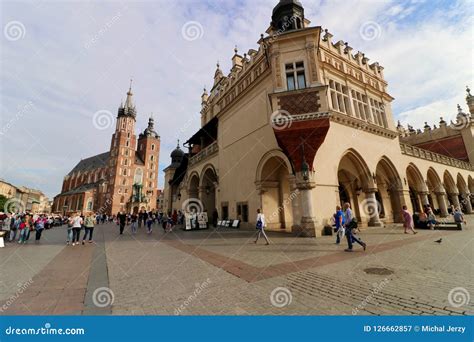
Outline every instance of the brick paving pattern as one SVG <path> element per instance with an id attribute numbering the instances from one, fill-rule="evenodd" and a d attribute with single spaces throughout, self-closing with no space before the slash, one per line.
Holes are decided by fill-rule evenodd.
<path id="1" fill-rule="evenodd" d="M 1 314 L 43 314 L 220 315 L 355 315 L 466 315 L 474 313 L 472 301 L 455 308 L 447 297 L 451 290 L 461 287 L 468 295 L 474 294 L 472 278 L 473 242 L 473 224 L 469 224 L 464 231 L 420 231 L 418 235 L 405 235 L 399 226 L 364 230 L 360 235 L 370 245 L 366 252 L 358 249 L 353 253 L 344 252 L 345 245 L 335 245 L 333 236 L 315 238 L 299 238 L 277 233 L 269 233 L 272 245 L 253 244 L 254 232 L 228 229 L 186 232 L 176 229 L 167 235 L 157 226 L 149 236 L 142 227 L 135 237 L 127 231 L 120 237 L 117 225 L 107 224 L 96 228 L 96 244 L 72 247 L 64 245 L 65 228 L 55 228 L 44 233 L 45 239 L 39 246 L 31 242 L 27 245 L 9 244 L 0 251 L 2 275 L 0 293 Z M 92 295 L 99 288 L 106 288 L 111 292 L 110 305 L 97 307 Z M 367 268 L 381 268 L 387 274 L 369 274 Z M 441 244 L 434 243 L 440 237 L 444 238 Z"/>

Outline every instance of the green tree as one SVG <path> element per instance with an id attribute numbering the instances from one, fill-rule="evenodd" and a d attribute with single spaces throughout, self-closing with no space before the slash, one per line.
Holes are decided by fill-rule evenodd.
<path id="1" fill-rule="evenodd" d="M 3 195 L 0 195 L 0 212 L 2 212 L 6 209 L 4 209 L 6 203 L 8 199 L 8 198 Z"/>

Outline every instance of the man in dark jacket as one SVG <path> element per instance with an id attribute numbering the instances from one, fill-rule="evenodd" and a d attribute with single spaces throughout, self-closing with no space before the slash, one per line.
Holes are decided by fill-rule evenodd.
<path id="1" fill-rule="evenodd" d="M 125 227 L 127 217 L 126 214 L 121 211 L 120 211 L 118 215 L 117 214 L 117 219 L 119 223 L 120 229 L 120 235 L 122 235 Z"/>

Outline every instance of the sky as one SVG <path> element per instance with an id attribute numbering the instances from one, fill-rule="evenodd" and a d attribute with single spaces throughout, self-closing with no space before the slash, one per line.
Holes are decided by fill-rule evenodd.
<path id="1" fill-rule="evenodd" d="M 155 118 L 155 127 L 161 138 L 159 188 L 163 187 L 163 170 L 170 162 L 169 156 L 179 140 L 186 141 L 200 126 L 200 97 L 204 86 L 211 87 L 217 60 L 225 74 L 229 71 L 234 47 L 241 53 L 258 48 L 257 41 L 269 26 L 272 9 L 278 0 L 133 1 L 1 1 L 0 120 L 0 177 L 16 185 L 40 189 L 51 198 L 60 192 L 63 177 L 82 159 L 108 150 L 118 107 L 125 98 L 131 78 L 137 112 L 136 133 L 145 130 L 150 114 Z M 389 94 L 395 98 L 391 105 L 396 120 L 421 128 L 425 122 L 437 125 L 441 116 L 448 120 L 454 119 L 458 102 L 466 112 L 465 85 L 473 87 L 473 2 L 468 0 L 438 1 L 407 0 L 403 1 L 301 0 L 312 26 L 322 26 L 334 35 L 333 41 L 344 40 L 356 51 L 360 50 L 373 62 L 377 61 L 383 66 Z"/>

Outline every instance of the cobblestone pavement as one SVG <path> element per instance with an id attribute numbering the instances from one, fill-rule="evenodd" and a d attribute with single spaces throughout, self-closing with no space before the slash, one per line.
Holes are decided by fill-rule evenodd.
<path id="1" fill-rule="evenodd" d="M 5 314 L 97 314 L 219 315 L 223 314 L 320 315 L 334 314 L 353 315 L 464 315 L 474 313 L 474 305 L 469 295 L 474 295 L 473 276 L 473 222 L 462 231 L 420 231 L 416 236 L 404 234 L 402 228 L 396 226 L 366 229 L 360 235 L 369 246 L 365 252 L 356 246 L 353 253 L 343 252 L 344 246 L 334 244 L 335 237 L 301 238 L 270 232 L 271 245 L 253 244 L 254 232 L 228 229 L 185 232 L 178 229 L 166 234 L 157 226 L 151 234 L 146 234 L 143 227 L 133 237 L 127 228 L 124 235 L 119 235 L 117 226 L 110 224 L 96 227 L 97 244 L 69 247 L 64 246 L 65 228 L 55 228 L 44 233 L 46 239 L 39 246 L 32 243 L 28 245 L 9 244 L 0 250 L 1 266 L 0 301 Z M 442 243 L 434 242 L 442 237 Z M 473 215 L 467 221 L 474 221 Z"/>

